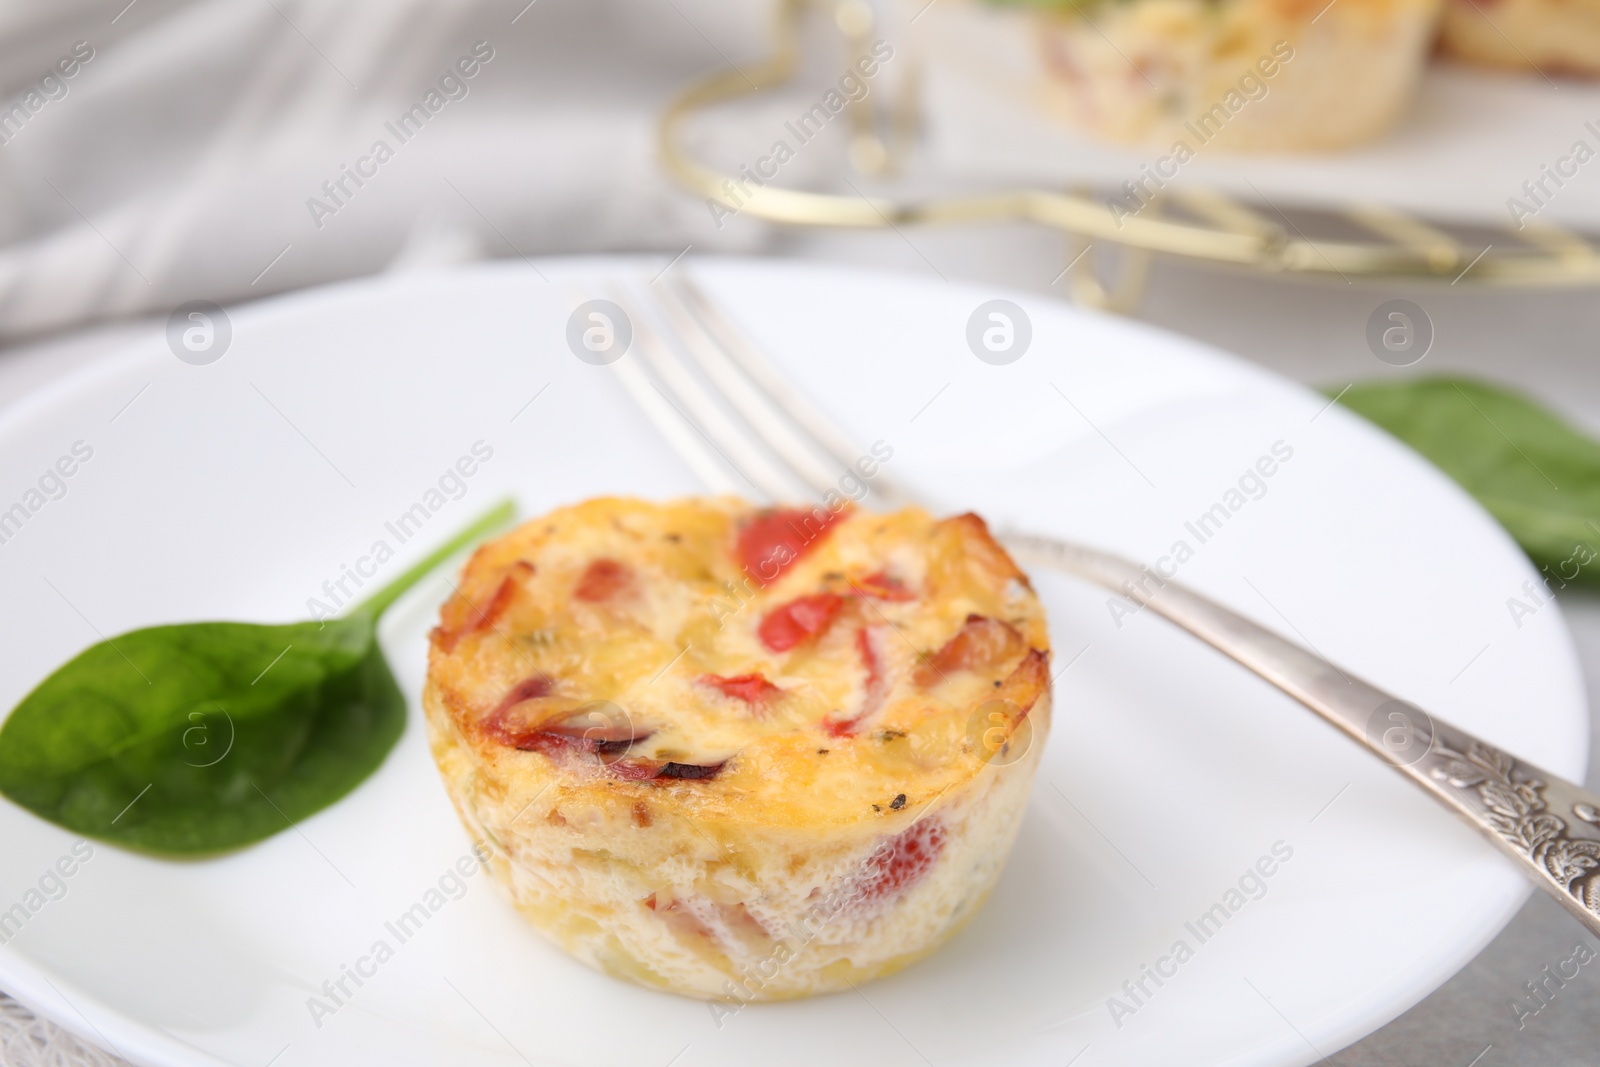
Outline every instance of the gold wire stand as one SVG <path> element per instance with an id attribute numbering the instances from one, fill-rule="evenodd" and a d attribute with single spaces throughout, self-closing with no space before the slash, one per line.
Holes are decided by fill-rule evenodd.
<path id="1" fill-rule="evenodd" d="M 791 226 L 865 228 L 1029 221 L 1062 230 L 1068 237 L 1069 291 L 1080 302 L 1126 313 L 1137 303 L 1153 255 L 1160 254 L 1279 275 L 1342 280 L 1442 279 L 1451 282 L 1549 287 L 1600 283 L 1600 254 L 1582 237 L 1546 224 L 1526 223 L 1522 230 L 1506 230 L 1479 251 L 1441 228 L 1382 205 L 1347 207 L 1341 218 L 1376 236 L 1377 240 L 1313 240 L 1224 195 L 1201 189 L 1173 190 L 1138 215 L 1120 220 L 1088 191 L 1023 190 L 917 201 L 800 191 L 768 184 L 738 192 L 740 178 L 701 164 L 682 145 L 686 125 L 709 106 L 779 88 L 793 79 L 799 66 L 802 21 L 808 8 L 829 9 L 845 43 L 848 64 L 867 54 L 874 23 L 873 10 L 862 0 L 777 0 L 770 55 L 757 64 L 718 74 L 693 85 L 672 100 L 658 123 L 658 151 L 664 169 L 681 185 L 733 212 Z M 867 98 L 848 104 L 850 161 L 857 170 L 873 177 L 892 177 L 916 126 L 914 69 L 887 118 L 888 138 L 880 134 L 880 120 Z M 1120 280 L 1109 290 L 1100 280 L 1090 248 L 1099 241 L 1124 251 Z M 1187 219 L 1165 214 L 1170 206 L 1181 207 Z"/>

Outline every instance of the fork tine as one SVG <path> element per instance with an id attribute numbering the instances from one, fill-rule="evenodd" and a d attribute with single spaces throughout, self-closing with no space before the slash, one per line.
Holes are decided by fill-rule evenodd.
<path id="1" fill-rule="evenodd" d="M 686 426 L 682 415 L 633 362 L 623 358 L 616 366 L 617 373 L 624 387 L 649 420 L 662 434 L 672 448 L 693 470 L 710 491 L 717 494 L 740 495 L 740 489 L 707 447 L 707 442 L 696 434 L 698 427 Z"/>
<path id="2" fill-rule="evenodd" d="M 712 493 L 736 495 L 741 491 L 712 453 L 707 441 L 682 419 L 633 359 L 623 358 L 613 364 L 612 369 L 634 403 L 663 436 L 678 456 L 686 462 Z M 569 313 L 576 310 L 588 299 L 588 295 L 572 286 L 564 290 L 563 299 Z"/>
<path id="3" fill-rule="evenodd" d="M 689 311 L 701 333 L 736 363 L 742 374 L 741 384 L 750 383 L 762 399 L 750 407 L 770 412 L 774 406 L 788 416 L 788 422 L 808 436 L 815 449 L 832 457 L 844 471 L 853 471 L 862 453 L 822 412 L 810 403 L 730 321 L 692 279 L 682 274 L 667 283 L 682 306 Z M 910 502 L 911 496 L 880 471 L 874 477 L 861 479 L 890 508 Z M 820 487 L 813 483 L 820 493 L 835 489 L 837 475 L 827 473 Z M 781 424 L 770 418 L 759 418 L 751 423 L 765 436 L 768 427 Z M 782 455 L 785 450 L 768 436 L 767 441 Z M 790 436 L 785 426 L 775 432 Z"/>
<path id="4" fill-rule="evenodd" d="M 815 496 L 822 496 L 835 487 L 838 474 L 818 459 L 819 452 L 815 444 L 808 445 L 766 396 L 730 362 L 725 350 L 707 331 L 686 305 L 678 292 L 669 289 L 670 297 L 658 296 L 658 302 L 676 330 L 682 346 L 696 365 L 721 392 L 724 399 L 789 467 L 795 476 L 806 484 Z"/>
<path id="5" fill-rule="evenodd" d="M 753 486 L 776 502 L 790 502 L 805 499 L 805 492 L 792 475 L 775 466 L 719 406 L 702 385 L 686 369 L 635 303 L 630 317 L 636 342 L 648 365 L 665 386 L 665 391 L 653 382 L 646 386 L 697 431 L 722 459 Z M 626 310 L 631 302 L 619 288 L 613 295 Z"/>

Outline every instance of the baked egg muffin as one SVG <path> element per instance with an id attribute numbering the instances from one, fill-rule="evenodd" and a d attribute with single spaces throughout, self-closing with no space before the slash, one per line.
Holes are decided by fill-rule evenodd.
<path id="1" fill-rule="evenodd" d="M 989 0 L 984 15 L 1016 20 L 1018 33 L 1032 32 L 1039 71 L 1037 95 L 1046 109 L 1082 131 L 1106 140 L 1170 150 L 1175 159 L 1164 179 L 1199 151 L 1314 151 L 1343 148 L 1385 133 L 1412 100 L 1434 39 L 1441 0 Z"/>
<path id="2" fill-rule="evenodd" d="M 432 633 L 424 704 L 433 756 L 468 833 L 493 845 L 492 869 L 520 911 L 542 932 L 586 964 L 645 985 L 705 999 L 772 1000 L 840 990 L 896 970 L 931 951 L 974 915 L 999 876 L 1022 817 L 1050 722 L 1049 644 L 1044 613 L 1027 579 L 975 515 L 758 508 L 730 497 L 658 503 L 608 497 L 557 510 L 477 549 Z"/>

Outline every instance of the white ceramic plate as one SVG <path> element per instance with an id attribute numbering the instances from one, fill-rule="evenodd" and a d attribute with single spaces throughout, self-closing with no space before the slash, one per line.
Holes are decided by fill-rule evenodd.
<path id="1" fill-rule="evenodd" d="M 430 762 L 415 708 L 404 738 L 381 771 L 341 804 L 259 846 L 213 862 L 165 863 L 101 845 L 0 951 L 0 985 L 60 1023 L 146 1064 L 732 1064 L 1305 1064 L 1363 1035 L 1419 1000 L 1476 953 L 1526 898 L 1521 877 L 1429 799 L 1284 697 L 1149 614 L 1114 621 L 1105 594 L 1041 573 L 1056 649 L 1059 716 L 1014 859 L 982 916 L 930 961 L 853 994 L 747 1009 L 719 1020 L 706 1005 L 632 987 L 584 969 L 541 941 L 482 878 L 470 879 L 334 1016 L 314 1022 L 307 997 L 389 935 L 384 925 L 423 897 L 469 848 Z M 1153 562 L 1181 539 L 1196 551 L 1179 576 L 1404 696 L 1560 773 L 1582 775 L 1586 726 L 1578 669 L 1554 605 L 1514 624 L 1505 604 L 1535 572 L 1471 500 L 1414 456 L 1318 396 L 1187 341 L 1027 294 L 1008 294 L 1032 318 L 1031 348 L 1007 367 L 979 362 L 965 343 L 968 316 L 992 291 L 835 269 L 731 260 L 687 263 L 771 354 L 860 441 L 891 444 L 890 470 L 945 510 L 976 508 L 992 520 L 1100 543 Z M 159 337 L 37 396 L 0 417 L 0 505 L 8 506 L 80 439 L 94 455 L 0 550 L 0 704 L 7 706 L 100 633 L 203 617 L 291 620 L 353 563 L 477 441 L 494 454 L 384 570 L 388 574 L 508 491 L 531 513 L 599 493 L 676 494 L 699 488 L 631 407 L 612 369 L 579 362 L 564 344 L 569 294 L 605 295 L 599 279 L 659 270 L 660 262 L 584 260 L 519 264 L 342 286 L 234 310 L 231 349 L 211 366 L 182 364 Z M 73 844 L 73 836 L 0 802 L 0 908 L 20 899 Z M 425 632 L 445 587 L 440 577 L 396 606 L 383 628 L 392 663 L 409 694 L 422 685 Z M 1291 856 L 1203 943 L 1189 928 L 1273 848 Z M 1185 525 L 1219 502 L 1241 504 L 1203 544 Z M 1235 499 L 1241 476 L 1276 448 L 1293 455 Z M 1148 964 L 1170 973 L 1136 1002 L 1122 990 Z M 1181 939 L 1191 954 L 1161 963 Z"/>

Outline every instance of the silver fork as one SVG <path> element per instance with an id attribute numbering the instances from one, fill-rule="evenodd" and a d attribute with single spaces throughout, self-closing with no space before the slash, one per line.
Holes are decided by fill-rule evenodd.
<path id="1" fill-rule="evenodd" d="M 1021 562 L 1054 568 L 1098 584 L 1158 613 L 1251 670 L 1342 730 L 1477 829 L 1592 932 L 1600 936 L 1600 796 L 1522 761 L 1382 690 L 1206 597 L 1113 554 L 1039 535 L 1013 534 L 999 538 Z M 868 479 L 856 465 L 863 454 L 778 372 L 695 283 L 681 276 L 644 286 L 656 315 L 618 288 L 614 297 L 629 312 L 638 349 L 654 380 L 627 354 L 615 365 L 630 393 L 680 456 L 717 491 L 738 492 L 728 467 L 774 502 L 821 501 L 848 471 L 868 486 L 878 505 L 896 508 L 914 499 L 880 471 Z"/>

